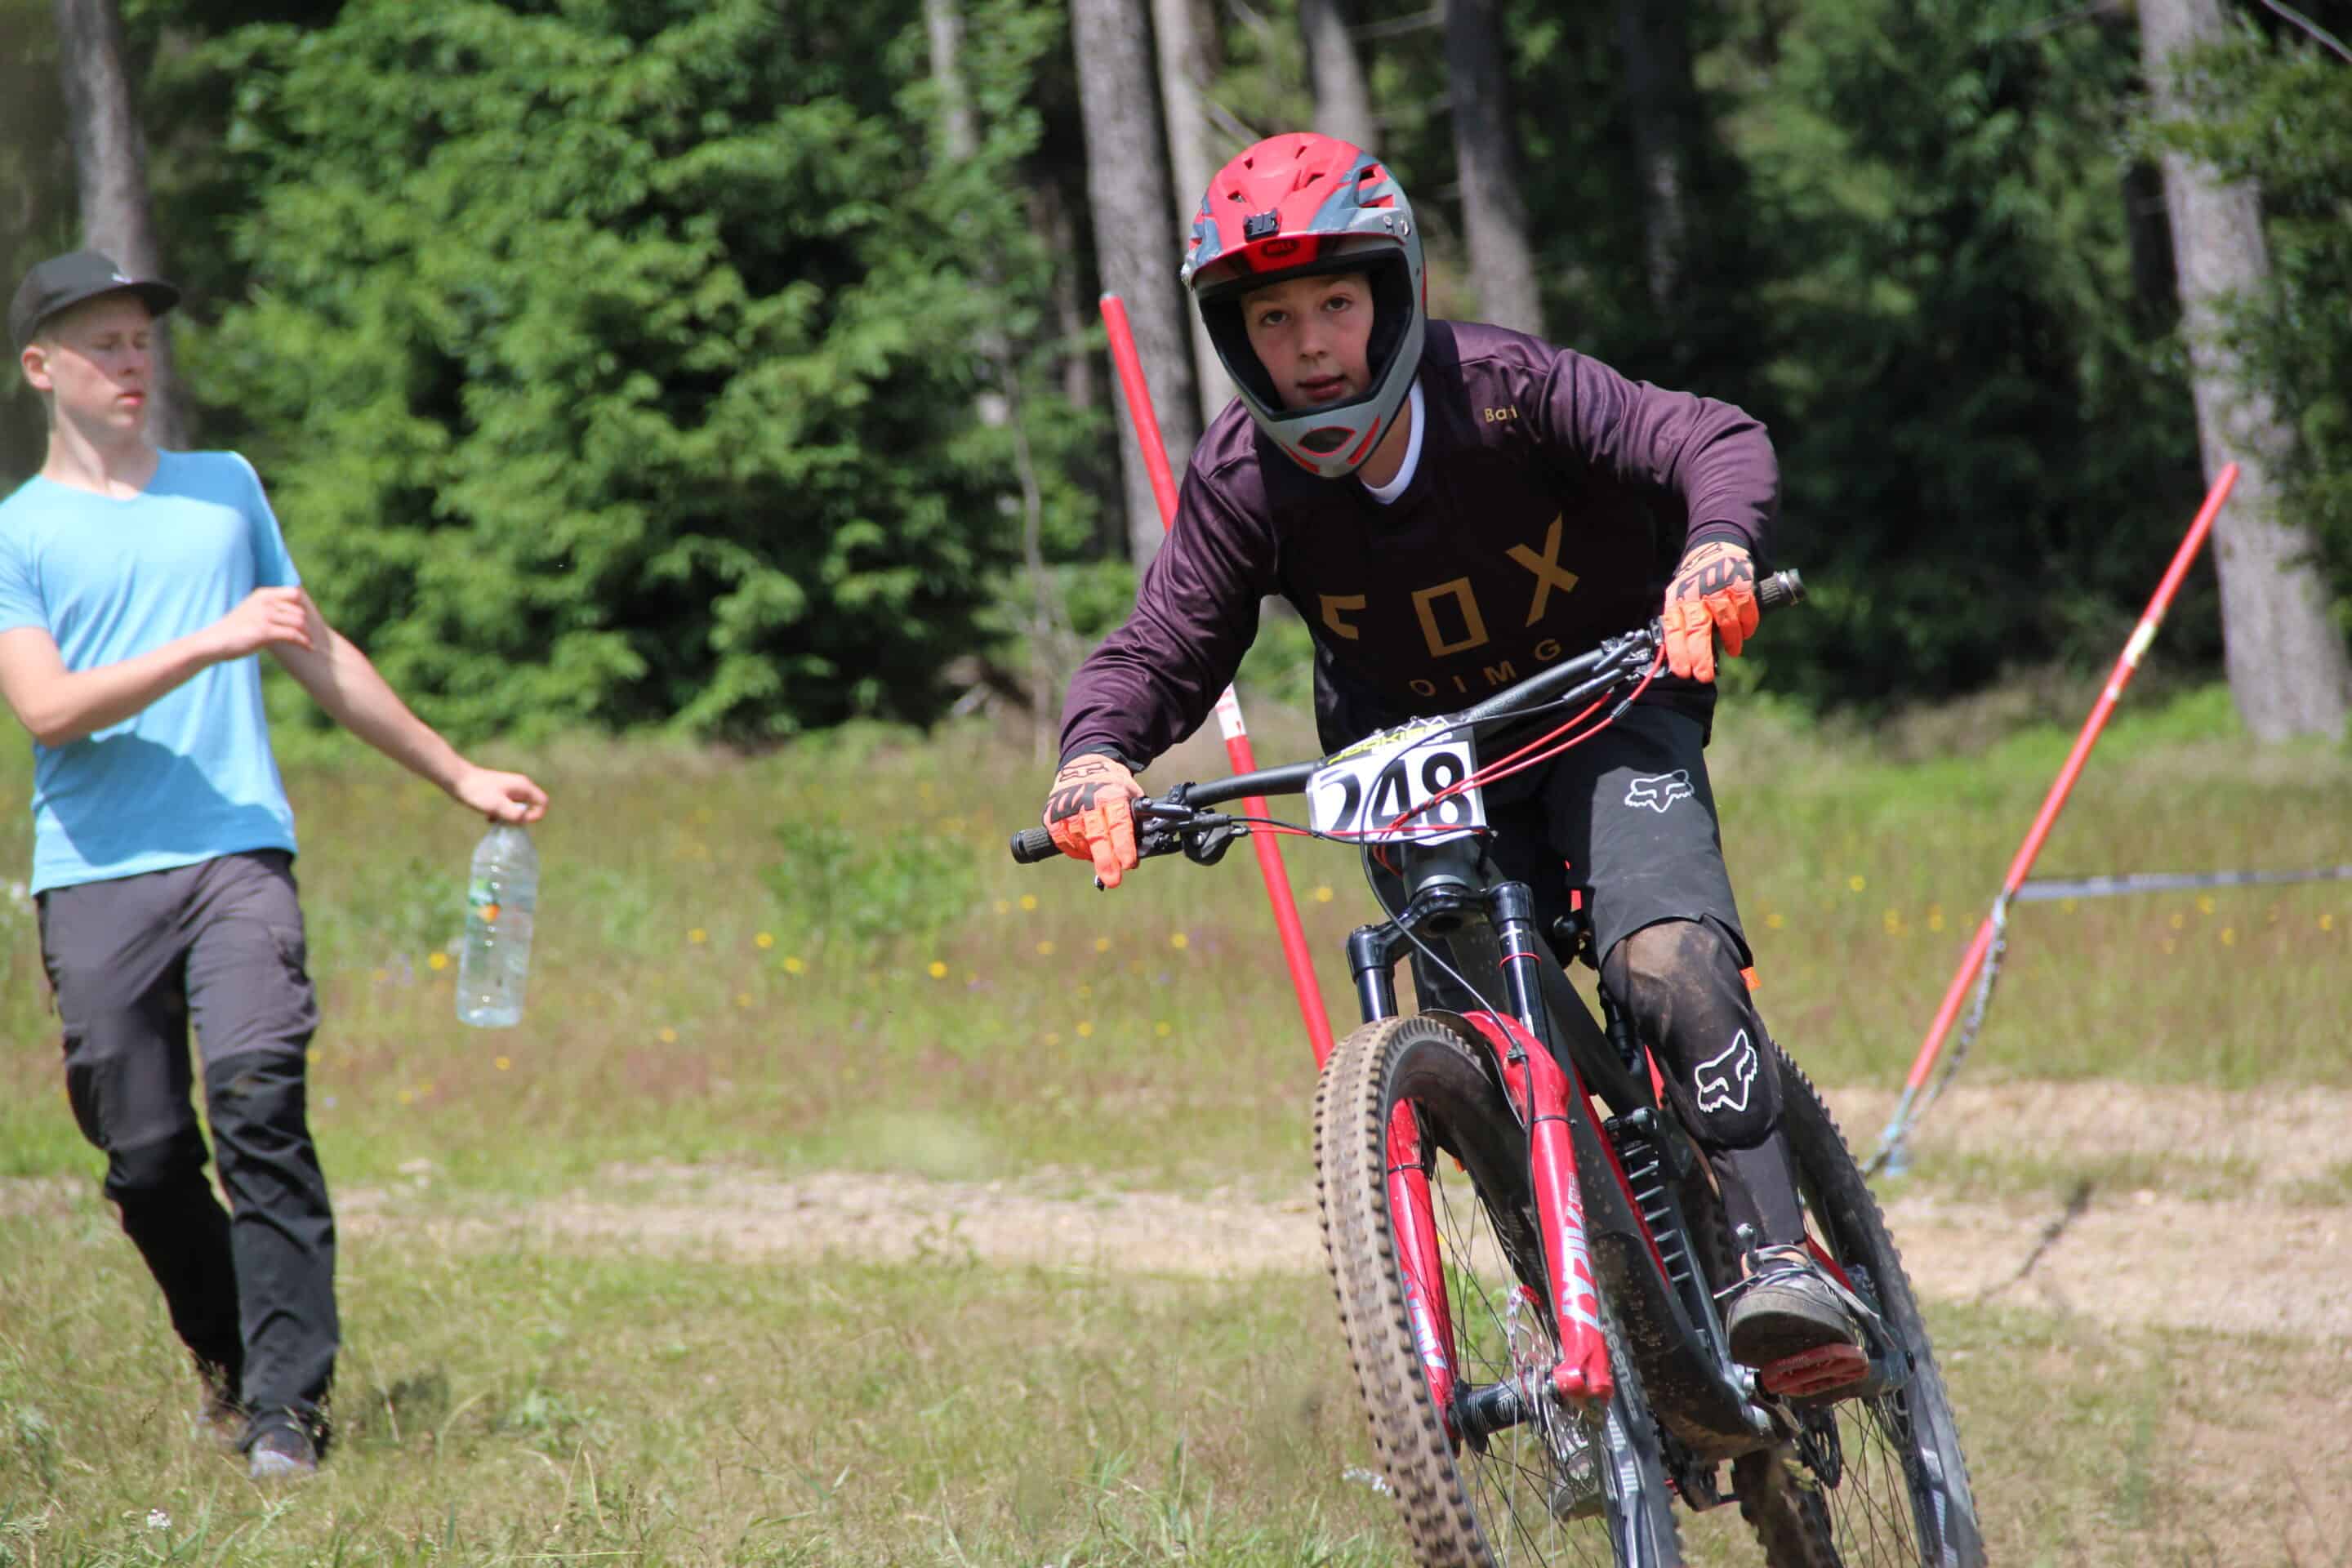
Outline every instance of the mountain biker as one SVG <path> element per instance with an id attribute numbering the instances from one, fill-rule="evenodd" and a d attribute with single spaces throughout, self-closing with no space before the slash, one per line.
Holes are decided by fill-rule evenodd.
<path id="1" fill-rule="evenodd" d="M 1314 638 L 1318 729 L 1328 751 L 1409 719 L 1454 710 L 1663 611 L 1669 668 L 1614 724 L 1555 761 L 1488 787 L 1489 852 L 1500 871 L 1534 889 L 1539 931 L 1571 907 L 1562 858 L 1586 889 L 1601 984 L 1660 1055 L 1669 1093 L 1706 1152 L 1751 1268 L 1726 1315 L 1733 1355 L 1754 1367 L 1861 1339 L 1843 1295 L 1808 1255 L 1769 1038 L 1749 994 L 1750 955 L 1735 907 L 1703 756 L 1714 703 L 1715 638 L 1735 657 L 1756 628 L 1755 569 L 1778 510 L 1777 460 L 1760 423 L 1729 405 L 1630 381 L 1600 362 L 1513 331 L 1427 318 L 1422 241 L 1407 196 L 1379 160 L 1330 136 L 1289 132 L 1256 142 L 1217 173 L 1202 199 L 1180 271 L 1238 393 L 1192 453 L 1172 531 L 1142 577 L 1133 614 L 1073 675 L 1045 821 L 1066 855 L 1090 862 L 1106 889 L 1136 864 L 1133 774 L 1202 723 L 1254 640 L 1261 598 L 1278 592 L 1299 610 Z"/>

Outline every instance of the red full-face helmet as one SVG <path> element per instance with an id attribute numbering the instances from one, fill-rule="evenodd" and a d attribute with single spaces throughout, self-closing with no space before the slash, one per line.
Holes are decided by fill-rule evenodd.
<path id="1" fill-rule="evenodd" d="M 1347 142 L 1318 133 L 1284 133 L 1253 144 L 1214 175 L 1196 216 L 1181 276 L 1192 293 L 1219 356 L 1252 417 L 1286 453 L 1321 477 L 1339 479 L 1354 471 L 1371 453 L 1404 404 L 1422 353 L 1426 310 L 1423 249 L 1410 205 L 1383 163 Z M 1240 300 L 1252 290 L 1296 277 L 1355 270 L 1370 279 L 1375 315 L 1369 347 L 1370 387 L 1363 393 L 1310 407 L 1286 408 L 1281 404 L 1272 377 L 1246 340 Z"/>

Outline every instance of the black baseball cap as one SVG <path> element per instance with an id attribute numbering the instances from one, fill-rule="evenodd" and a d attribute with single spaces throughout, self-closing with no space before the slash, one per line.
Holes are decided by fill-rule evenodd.
<path id="1" fill-rule="evenodd" d="M 14 296 L 9 311 L 8 322 L 13 349 L 20 353 L 46 321 L 70 307 L 108 293 L 124 290 L 136 293 L 157 317 L 173 309 L 181 298 L 179 289 L 169 282 L 132 278 L 104 254 L 85 248 L 42 261 L 27 273 Z"/>

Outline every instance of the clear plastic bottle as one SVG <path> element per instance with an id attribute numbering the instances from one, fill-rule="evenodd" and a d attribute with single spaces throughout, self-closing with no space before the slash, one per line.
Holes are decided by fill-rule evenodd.
<path id="1" fill-rule="evenodd" d="M 457 983 L 457 1014 L 461 1022 L 482 1028 L 516 1026 L 522 1016 L 533 930 L 538 878 L 536 853 L 527 831 L 515 824 L 499 824 L 487 832 L 473 853 L 470 868 L 467 923 Z"/>

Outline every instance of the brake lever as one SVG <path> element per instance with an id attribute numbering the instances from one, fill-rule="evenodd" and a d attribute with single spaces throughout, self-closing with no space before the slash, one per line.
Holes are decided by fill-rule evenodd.
<path id="1" fill-rule="evenodd" d="M 1223 814 L 1204 812 L 1182 804 L 1181 785 L 1169 798 L 1137 801 L 1135 810 L 1139 819 L 1137 838 L 1139 860 L 1180 851 L 1190 859 L 1203 866 L 1218 864 L 1244 826 L 1237 819 Z"/>
<path id="2" fill-rule="evenodd" d="M 1194 826 L 1182 833 L 1183 854 L 1197 864 L 1207 866 L 1217 864 L 1243 831 L 1243 825 L 1233 817 L 1220 815 L 1203 814 L 1194 819 Z"/>

